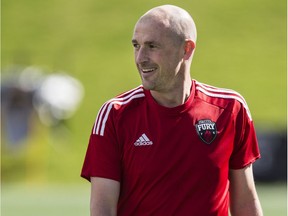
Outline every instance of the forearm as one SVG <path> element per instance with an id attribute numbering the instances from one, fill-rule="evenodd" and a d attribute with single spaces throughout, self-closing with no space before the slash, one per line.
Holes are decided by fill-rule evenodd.
<path id="1" fill-rule="evenodd" d="M 93 216 L 116 216 L 117 214 L 115 209 L 112 209 L 106 206 L 100 205 L 102 204 L 92 203 L 91 201 L 90 208 L 90 215 Z"/>
<path id="2" fill-rule="evenodd" d="M 231 216 L 263 216 L 263 214 L 261 206 L 258 198 L 254 199 L 248 200 L 244 202 L 238 202 L 235 200 L 231 200 L 230 209 Z"/>
<path id="3" fill-rule="evenodd" d="M 230 211 L 232 216 L 263 216 L 261 205 L 257 194 L 254 182 L 252 168 L 252 164 L 240 170 L 230 170 Z"/>
<path id="4" fill-rule="evenodd" d="M 93 177 L 91 179 L 91 189 L 90 210 L 90 215 L 93 216 L 116 216 L 117 214 L 117 206 L 120 189 L 120 185 L 119 182 L 109 179 Z"/>

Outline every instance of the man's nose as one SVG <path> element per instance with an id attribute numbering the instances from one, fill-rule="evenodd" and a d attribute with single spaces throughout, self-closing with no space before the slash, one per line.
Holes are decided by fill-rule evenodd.
<path id="1" fill-rule="evenodd" d="M 147 51 L 148 50 L 144 48 L 146 47 L 141 47 L 136 53 L 136 61 L 139 65 L 140 64 L 144 62 L 147 62 L 149 59 Z"/>

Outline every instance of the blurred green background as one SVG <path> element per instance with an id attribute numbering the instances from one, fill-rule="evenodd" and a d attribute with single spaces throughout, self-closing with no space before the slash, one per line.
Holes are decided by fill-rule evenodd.
<path id="1" fill-rule="evenodd" d="M 2 136 L 1 166 L 2 192 L 2 214 L 8 216 L 19 215 L 89 215 L 89 184 L 79 177 L 90 132 L 99 108 L 106 100 L 122 92 L 139 85 L 140 81 L 134 64 L 131 40 L 134 24 L 141 15 L 152 7 L 164 4 L 174 4 L 184 8 L 191 13 L 196 23 L 198 32 L 197 47 L 191 70 L 192 77 L 204 83 L 236 90 L 244 96 L 248 104 L 257 128 L 268 130 L 286 130 L 286 8 L 286 1 L 282 0 L 228 1 L 224 0 L 214 1 L 210 0 L 176 1 L 151 0 L 141 1 L 60 0 L 41 1 L 31 0 L 2 0 L 2 53 L 1 58 L 2 76 L 5 76 L 5 68 L 15 65 L 40 67 L 49 73 L 64 71 L 81 81 L 85 89 L 85 96 L 76 114 L 63 125 L 57 128 L 48 127 L 42 124 L 36 114 L 31 119 L 29 137 L 19 145 L 19 149 L 11 151 L 5 138 L 5 130 L 1 126 Z M 258 184 L 260 197 L 266 215 L 276 216 L 286 215 L 286 183 L 268 185 Z"/>

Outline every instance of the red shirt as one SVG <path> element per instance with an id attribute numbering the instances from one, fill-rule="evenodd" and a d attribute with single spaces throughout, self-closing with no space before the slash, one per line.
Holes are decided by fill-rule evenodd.
<path id="1" fill-rule="evenodd" d="M 228 177 L 229 169 L 240 169 L 255 161 L 260 156 L 254 128 L 250 113 L 246 103 L 242 96 L 235 92 L 230 90 L 221 89 L 206 85 L 193 80 L 190 96 L 184 104 L 174 108 L 167 108 L 157 104 L 151 95 L 150 91 L 146 90 L 141 86 L 110 100 L 103 105 L 98 114 L 90 139 L 82 171 L 81 176 L 89 180 L 91 176 L 109 178 L 120 182 L 121 190 L 118 205 L 118 216 L 136 216 L 168 215 L 186 216 L 190 215 L 201 216 L 228 215 L 229 201 L 229 181 Z"/>

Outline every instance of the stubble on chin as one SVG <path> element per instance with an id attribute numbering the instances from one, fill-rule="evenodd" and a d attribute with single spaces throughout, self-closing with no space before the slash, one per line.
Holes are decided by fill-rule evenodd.
<path id="1" fill-rule="evenodd" d="M 142 84 L 144 88 L 144 89 L 149 90 L 154 90 L 155 87 L 152 83 L 145 80 L 144 81 L 142 77 Z"/>

